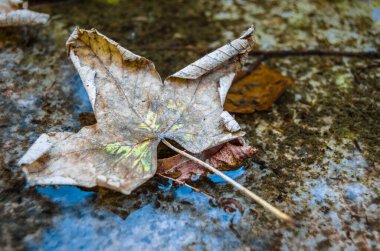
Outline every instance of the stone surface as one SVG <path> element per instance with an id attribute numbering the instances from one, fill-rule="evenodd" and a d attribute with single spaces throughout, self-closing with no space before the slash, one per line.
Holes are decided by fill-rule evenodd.
<path id="1" fill-rule="evenodd" d="M 88 191 L 73 187 L 29 187 L 16 164 L 22 155 L 40 134 L 51 131 L 78 131 L 82 126 L 94 123 L 91 106 L 80 80 L 65 51 L 64 42 L 75 27 L 95 28 L 137 53 L 153 60 L 162 76 L 167 76 L 236 36 L 253 22 L 256 26 L 258 45 L 263 49 L 326 49 L 358 51 L 374 51 L 380 48 L 380 31 L 379 6 L 373 1 L 339 1 L 333 4 L 328 1 L 222 1 L 184 1 L 174 4 L 167 1 L 97 1 L 63 1 L 50 5 L 43 1 L 31 1 L 30 9 L 51 14 L 51 21 L 45 27 L 5 28 L 0 30 L 0 243 L 3 250 L 85 249 L 89 250 L 194 249 L 254 250 L 332 249 L 375 250 L 380 240 L 380 202 L 379 101 L 380 64 L 376 60 L 333 57 L 291 57 L 267 60 L 266 65 L 294 80 L 294 84 L 276 103 L 272 111 L 235 116 L 246 133 L 250 144 L 261 149 L 256 157 L 238 169 L 226 173 L 299 220 L 299 228 L 287 226 L 213 175 L 195 181 L 191 184 L 218 197 L 234 198 L 244 207 L 243 213 L 229 213 L 211 203 L 207 197 L 183 187 L 172 186 L 166 181 L 157 177 L 127 196 L 104 189 Z"/>

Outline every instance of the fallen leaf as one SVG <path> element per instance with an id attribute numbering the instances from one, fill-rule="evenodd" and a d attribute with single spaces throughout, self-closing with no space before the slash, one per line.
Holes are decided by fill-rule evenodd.
<path id="1" fill-rule="evenodd" d="M 97 124 L 83 128 L 77 133 L 53 133 L 41 135 L 18 163 L 22 166 L 30 184 L 58 184 L 75 185 L 87 187 L 102 186 L 128 194 L 155 174 L 157 167 L 157 146 L 162 139 L 174 140 L 189 152 L 196 154 L 242 136 L 239 125 L 228 112 L 222 110 L 225 97 L 236 71 L 240 69 L 242 63 L 253 46 L 253 28 L 249 28 L 242 36 L 193 63 L 171 76 L 162 82 L 152 62 L 129 51 L 110 39 L 94 30 L 76 29 L 67 41 L 68 52 L 83 82 L 90 99 L 95 115 Z"/>
<path id="2" fill-rule="evenodd" d="M 0 27 L 14 26 L 35 25 L 39 24 L 43 24 L 47 22 L 49 18 L 49 14 L 40 13 L 32 11 L 26 9 L 26 2 L 19 0 L 0 0 Z"/>
<path id="3" fill-rule="evenodd" d="M 292 84 L 292 80 L 263 65 L 261 65 L 249 74 L 245 71 L 241 71 L 236 74 L 235 79 L 228 93 L 224 107 L 227 111 L 235 113 L 251 113 L 257 110 L 266 110 L 270 109 L 279 96 L 286 90 L 286 88 Z M 248 75 L 242 78 L 240 77 L 247 74 Z"/>
<path id="4" fill-rule="evenodd" d="M 239 165 L 246 159 L 251 157 L 257 153 L 257 149 L 244 144 L 243 140 L 237 139 L 238 140 L 233 140 L 221 146 L 217 146 L 206 150 L 196 156 L 194 156 L 203 161 L 208 161 L 213 166 L 218 169 L 225 169 L 225 168 Z M 158 160 L 158 164 L 157 173 L 162 174 L 181 181 L 185 181 L 196 175 L 206 175 L 208 171 L 205 168 L 182 155 L 179 154 L 172 157 Z"/>

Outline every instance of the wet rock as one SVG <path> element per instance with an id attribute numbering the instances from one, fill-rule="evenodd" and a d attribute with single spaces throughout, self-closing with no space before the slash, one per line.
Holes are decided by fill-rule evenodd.
<path id="1" fill-rule="evenodd" d="M 112 5 L 101 1 L 46 1 L 50 4 L 31 5 L 31 9 L 51 14 L 51 20 L 46 27 L 23 29 L 0 29 L 0 226 L 0 245 L 4 250 L 45 249 L 163 249 L 221 249 L 225 250 L 256 249 L 345 249 L 372 250 L 380 242 L 379 235 L 380 134 L 379 93 L 380 64 L 374 60 L 311 57 L 274 59 L 267 61 L 270 67 L 295 80 L 294 84 L 277 102 L 271 111 L 235 116 L 246 133 L 251 145 L 260 148 L 258 155 L 251 161 L 229 175 L 299 220 L 299 228 L 293 228 L 278 221 L 264 210 L 226 184 L 210 177 L 197 180 L 191 184 L 218 197 L 234 197 L 242 206 L 243 212 L 229 213 L 209 202 L 209 198 L 181 186 L 177 186 L 156 177 L 128 197 L 105 189 L 86 190 L 70 187 L 28 187 L 15 163 L 41 133 L 48 131 L 74 131 L 91 122 L 91 106 L 80 81 L 66 55 L 64 43 L 74 27 L 96 28 L 132 50 L 153 60 L 165 76 L 199 58 L 205 51 L 222 44 L 252 23 L 256 25 L 259 46 L 263 49 L 311 49 L 378 50 L 380 43 L 376 6 L 367 1 L 299 1 L 295 2 L 263 1 L 185 1 L 175 4 L 166 1 L 138 2 L 121 0 Z"/>

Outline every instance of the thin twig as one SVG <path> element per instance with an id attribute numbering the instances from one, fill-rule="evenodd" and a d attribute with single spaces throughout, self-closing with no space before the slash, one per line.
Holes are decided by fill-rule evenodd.
<path id="1" fill-rule="evenodd" d="M 331 50 L 313 49 L 307 50 L 309 49 L 299 50 L 252 50 L 248 55 L 255 56 L 259 56 L 263 55 L 267 58 L 278 57 L 303 56 L 327 56 L 348 57 L 365 58 L 380 59 L 380 51 L 369 51 L 365 52 L 361 51 L 341 51 Z M 210 49 L 204 49 L 195 47 L 179 46 L 173 46 L 169 47 L 140 47 L 136 49 L 151 51 L 191 51 L 202 54 L 207 53 L 211 51 Z"/>
<path id="2" fill-rule="evenodd" d="M 313 50 L 283 50 L 279 51 L 263 50 L 254 50 L 249 53 L 249 55 L 254 56 L 259 56 L 263 55 L 269 58 L 272 57 L 278 57 L 299 56 L 333 56 L 346 57 L 369 58 L 374 58 L 372 59 L 380 58 L 380 52 L 378 51 L 364 52 L 342 51 L 326 50 L 315 49 Z"/>
<path id="3" fill-rule="evenodd" d="M 248 65 L 247 69 L 241 74 L 237 77 L 235 77 L 234 82 L 236 82 L 246 77 L 250 74 L 257 68 L 261 65 L 261 63 L 268 59 L 277 57 L 277 58 L 281 57 L 304 56 L 330 56 L 349 57 L 364 58 L 368 58 L 375 59 L 380 58 L 380 52 L 355 52 L 341 51 L 319 50 L 300 50 L 278 51 L 271 51 L 257 50 L 253 50 L 248 54 L 252 56 L 258 57 L 252 64 Z"/>
<path id="4" fill-rule="evenodd" d="M 263 61 L 265 61 L 266 57 L 265 55 L 261 55 L 251 64 L 250 64 L 244 72 L 234 78 L 234 82 L 237 82 L 246 77 L 257 68 L 260 66 Z"/>
<path id="5" fill-rule="evenodd" d="M 203 191 L 202 191 L 199 189 L 190 185 L 183 181 L 176 179 L 170 177 L 159 173 L 156 173 L 160 176 L 164 178 L 172 180 L 172 181 L 182 185 L 185 186 L 186 186 L 197 192 L 201 193 L 205 195 L 211 199 L 217 201 L 218 201 L 215 197 Z"/>
<path id="6" fill-rule="evenodd" d="M 170 148 L 180 154 L 201 165 L 210 171 L 216 174 L 241 191 L 245 194 L 252 198 L 255 201 L 274 214 L 279 218 L 287 222 L 295 224 L 295 220 L 288 215 L 282 212 L 278 209 L 273 206 L 260 197 L 243 186 L 224 174 L 220 171 L 208 164 L 181 150 L 175 147 L 163 138 L 162 142 Z"/>

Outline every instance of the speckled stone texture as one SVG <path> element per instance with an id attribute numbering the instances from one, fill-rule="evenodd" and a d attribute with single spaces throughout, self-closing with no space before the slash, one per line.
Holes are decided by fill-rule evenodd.
<path id="1" fill-rule="evenodd" d="M 84 28 L 95 28 L 134 52 L 154 61 L 162 77 L 173 73 L 206 53 L 232 39 L 253 22 L 256 27 L 259 48 L 268 50 L 311 49 L 362 51 L 377 51 L 380 46 L 380 7 L 377 1 L 226 1 L 184 1 L 180 2 L 158 1 L 61 1 L 52 5 L 45 1 L 31 1 L 30 9 L 50 14 L 51 18 L 46 26 L 0 29 L 0 250 L 158 250 L 296 250 L 376 250 L 380 241 L 380 151 L 380 108 L 380 64 L 378 60 L 370 59 L 334 57 L 289 57 L 268 59 L 264 64 L 294 80 L 294 84 L 276 103 L 273 110 L 235 117 L 246 132 L 249 143 L 260 149 L 259 153 L 242 167 L 225 173 L 299 220 L 298 228 L 285 225 L 252 201 L 213 175 L 193 181 L 192 185 L 218 197 L 235 198 L 245 211 L 230 213 L 215 205 L 205 196 L 184 187 L 171 186 L 167 181 L 156 177 L 128 196 L 104 189 L 85 190 L 75 187 L 29 187 L 16 164 L 21 156 L 41 133 L 55 131 L 78 131 L 82 126 L 94 123 L 91 106 L 79 77 L 67 56 L 64 44 L 72 30 L 78 25 Z"/>

